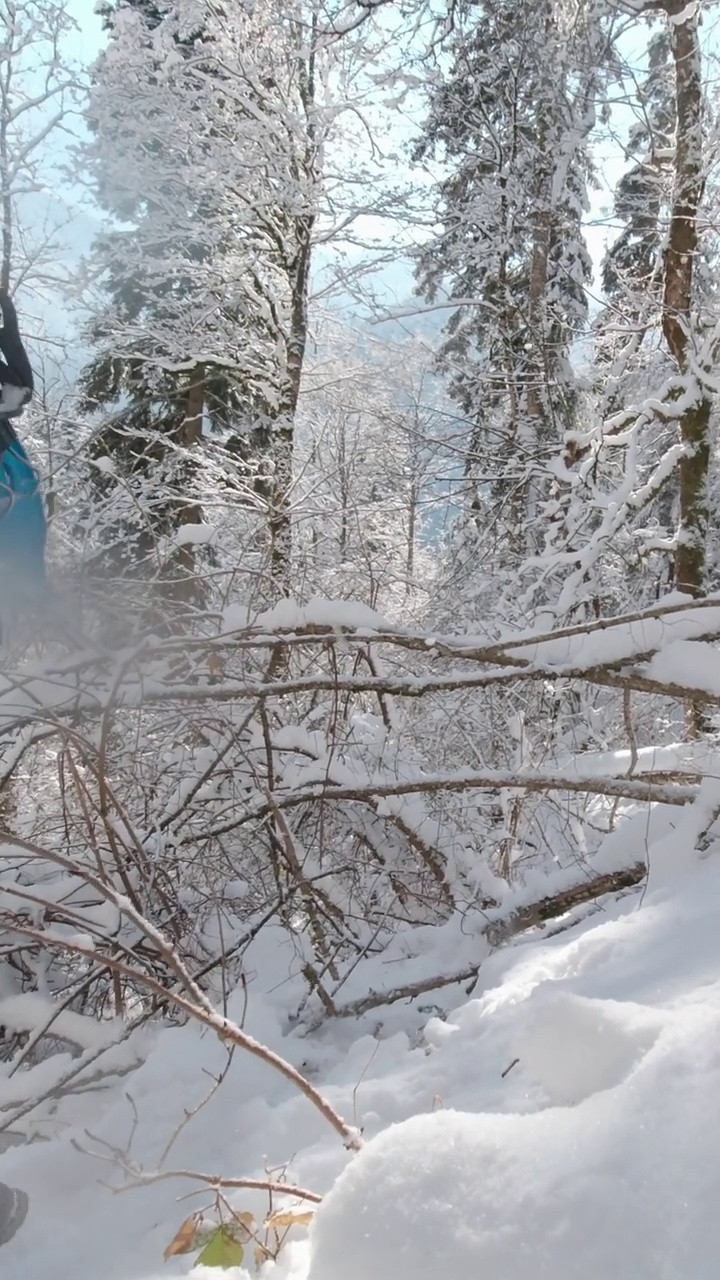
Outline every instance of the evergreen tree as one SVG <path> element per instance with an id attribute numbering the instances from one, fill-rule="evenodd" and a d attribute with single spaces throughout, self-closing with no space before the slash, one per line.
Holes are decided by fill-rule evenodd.
<path id="1" fill-rule="evenodd" d="M 430 113 L 416 158 L 440 160 L 448 174 L 439 184 L 438 230 L 421 252 L 418 270 L 419 289 L 429 301 L 446 295 L 457 304 L 446 327 L 441 356 L 451 394 L 468 420 L 468 440 L 465 465 L 470 508 L 479 527 L 502 510 L 500 543 L 512 546 L 515 558 L 537 544 L 542 500 L 549 491 L 542 473 L 575 420 L 576 387 L 568 350 L 587 319 L 584 287 L 590 272 L 581 227 L 588 167 L 586 139 L 593 122 L 592 92 L 595 74 L 587 53 L 601 35 L 594 6 L 589 6 L 574 26 L 566 25 L 563 7 L 549 0 L 539 3 L 487 0 L 460 9 L 452 44 L 451 74 L 431 92 Z"/>
<path id="2" fill-rule="evenodd" d="M 315 210 L 315 143 L 311 123 L 313 54 L 295 26 L 269 5 L 252 11 L 178 1 L 171 6 L 124 5 L 107 14 L 111 40 L 96 69 L 91 111 L 94 139 L 88 151 L 102 204 L 122 223 L 98 238 L 94 258 L 104 274 L 106 301 L 93 320 L 91 336 L 98 353 L 82 379 L 87 408 L 113 408 L 110 427 L 99 434 L 94 452 L 114 454 L 114 474 L 99 477 L 107 498 L 124 516 L 109 520 L 110 536 L 134 562 L 154 551 L 158 535 L 201 517 L 195 451 L 205 427 L 220 433 L 230 445 L 227 461 L 246 465 L 253 455 L 268 454 L 265 488 L 274 551 L 284 563 L 288 556 L 287 500 L 292 448 L 292 418 L 296 406 L 306 327 L 311 234 Z M 277 548 L 279 531 L 285 535 L 281 555 Z"/>
<path id="3" fill-rule="evenodd" d="M 565 617 L 590 601 L 598 617 L 629 607 L 636 608 L 671 585 L 698 597 L 709 585 L 708 536 L 714 443 L 715 347 L 717 296 L 708 267 L 715 239 L 705 233 L 707 214 L 706 94 L 698 11 L 675 0 L 653 6 L 664 13 L 661 32 L 650 41 L 648 74 L 640 95 L 641 122 L 630 138 L 642 149 L 620 185 L 617 207 L 626 224 L 609 253 L 604 277 L 611 299 L 599 325 L 598 354 L 601 364 L 595 417 L 570 440 L 566 456 L 566 492 L 562 515 L 563 538 L 546 550 L 543 579 L 555 574 L 561 585 L 553 605 L 553 617 Z M 692 706 L 687 723 L 694 734 L 703 727 Z"/>

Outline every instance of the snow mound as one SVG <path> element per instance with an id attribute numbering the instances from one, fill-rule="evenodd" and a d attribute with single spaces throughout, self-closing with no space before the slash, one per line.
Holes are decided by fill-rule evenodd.
<path id="1" fill-rule="evenodd" d="M 720 1237 L 720 1162 L 714 1137 L 720 1123 L 720 1007 L 711 1020 L 689 1011 L 683 1035 L 668 1031 L 618 1090 L 596 1094 L 572 1109 L 551 1109 L 524 1116 L 443 1111 L 414 1117 L 383 1132 L 346 1168 L 318 1213 L 314 1230 L 309 1280 L 437 1280 L 438 1266 L 453 1280 L 487 1276 L 507 1280 L 681 1280 L 716 1280 Z M 565 1045 L 558 1041 L 555 1054 L 561 1058 Z"/>
<path id="2" fill-rule="evenodd" d="M 679 893 L 658 896 L 638 912 L 567 937 L 558 944 L 531 945 L 497 963 L 507 965 L 498 986 L 449 1017 L 450 1034 L 438 1037 L 431 1026 L 428 1052 L 436 1074 L 452 1079 L 453 1059 L 470 1066 L 468 1036 L 474 1025 L 476 1089 L 444 1090 L 445 1103 L 468 1108 L 415 1115 L 379 1133 L 342 1172 L 318 1212 L 312 1231 L 308 1280 L 437 1280 L 438 1267 L 453 1280 L 483 1277 L 510 1280 L 717 1280 L 720 1251 L 720 1154 L 715 1137 L 720 1125 L 720 987 L 711 957 L 718 959 L 718 934 L 711 920 L 719 905 L 717 869 L 708 872 Z M 497 1055 L 491 1057 L 493 1033 L 514 1056 L 505 1106 L 497 1104 Z"/>
<path id="3" fill-rule="evenodd" d="M 556 1104 L 573 1104 L 620 1083 L 654 1043 L 663 1023 L 652 1012 L 637 1005 L 581 997 L 545 981 L 535 989 L 527 1002 L 527 1025 L 518 1042 L 518 1053 L 525 1070 L 541 1083 L 550 1101 Z"/>

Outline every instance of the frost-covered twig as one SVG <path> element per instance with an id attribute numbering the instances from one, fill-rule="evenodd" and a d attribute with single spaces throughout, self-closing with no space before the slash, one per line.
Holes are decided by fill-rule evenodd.
<path id="1" fill-rule="evenodd" d="M 116 1193 L 120 1194 L 141 1186 L 177 1179 L 186 1179 L 202 1183 L 214 1189 L 241 1189 L 281 1194 L 319 1204 L 323 1199 L 319 1194 L 293 1184 L 263 1179 L 227 1177 L 189 1169 L 172 1169 L 147 1172 L 128 1160 L 116 1148 L 111 1148 L 112 1155 L 105 1155 L 97 1151 L 90 1151 L 80 1145 L 75 1139 L 71 1143 L 82 1153 L 118 1166 L 131 1179 L 125 1186 L 112 1188 Z M 93 1141 L 101 1141 L 88 1134 Z"/>
<path id="2" fill-rule="evenodd" d="M 107 956 L 77 941 L 14 921 L 12 925 L 14 931 L 59 952 L 66 952 L 102 964 L 142 987 L 152 991 L 191 1017 L 212 1029 L 221 1040 L 231 1043 L 263 1061 L 298 1088 L 342 1139 L 345 1146 L 352 1151 L 360 1148 L 360 1137 L 354 1128 L 346 1124 L 332 1106 L 296 1068 L 281 1056 L 246 1033 L 233 1021 L 217 1011 L 194 981 L 170 944 L 150 922 L 140 918 L 141 925 L 190 994 L 184 997 L 179 991 L 166 988 L 157 978 L 112 956 Z M 130 903 L 105 885 L 106 897 L 138 924 L 138 918 Z"/>
<path id="3" fill-rule="evenodd" d="M 234 1178 L 204 1173 L 192 1170 L 178 1169 L 152 1173 L 133 1172 L 132 1175 L 138 1185 L 145 1185 L 173 1179 L 188 1179 L 201 1182 L 215 1189 L 243 1189 L 280 1194 L 314 1203 L 321 1203 L 323 1196 L 294 1184 L 261 1179 L 243 1178 Z M 128 1186 L 116 1189 L 120 1192 L 132 1189 Z"/>

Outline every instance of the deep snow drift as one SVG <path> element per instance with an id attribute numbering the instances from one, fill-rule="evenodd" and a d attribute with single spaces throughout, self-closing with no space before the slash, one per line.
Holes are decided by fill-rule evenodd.
<path id="1" fill-rule="evenodd" d="M 431 1017 L 419 1041 L 412 1033 L 423 1021 L 416 1008 L 392 1009 L 377 1040 L 378 1013 L 359 1025 L 337 1024 L 310 1038 L 280 1036 L 281 1006 L 262 994 L 277 982 L 277 971 L 253 987 L 247 1028 L 307 1068 L 340 1112 L 363 1125 L 368 1142 L 360 1156 L 350 1157 L 305 1101 L 260 1063 L 236 1057 L 225 1083 L 178 1135 L 163 1167 L 255 1177 L 288 1160 L 291 1181 L 327 1195 L 310 1232 L 296 1227 L 278 1261 L 263 1272 L 271 1280 L 437 1280 L 438 1268 L 454 1280 L 717 1280 L 720 1248 L 720 864 L 711 856 L 670 885 L 626 898 L 551 940 L 537 937 L 491 956 L 483 965 L 475 993 L 445 1018 Z M 51 1140 L 9 1150 L 0 1159 L 0 1178 L 30 1191 L 31 1210 L 24 1228 L 0 1253 L 0 1274 L 31 1280 L 151 1280 L 192 1272 L 193 1256 L 162 1261 L 163 1251 L 185 1216 L 213 1198 L 189 1180 L 169 1179 L 113 1196 L 100 1180 L 121 1185 L 122 1175 L 71 1145 L 100 1150 L 98 1139 L 123 1149 L 132 1134 L 131 1157 L 152 1173 L 185 1113 L 207 1094 L 208 1076 L 226 1061 L 217 1040 L 190 1027 L 157 1035 L 144 1066 L 108 1091 L 67 1101 L 35 1128 Z M 268 1203 L 254 1192 L 228 1192 L 232 1205 L 262 1217 Z M 196 1268 L 197 1279 L 222 1273 Z"/>

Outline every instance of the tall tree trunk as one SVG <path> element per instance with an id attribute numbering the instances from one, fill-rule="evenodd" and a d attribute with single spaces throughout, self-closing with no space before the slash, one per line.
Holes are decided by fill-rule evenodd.
<path id="1" fill-rule="evenodd" d="M 688 350 L 691 334 L 694 274 L 698 242 L 698 214 L 704 188 L 702 63 L 695 6 L 688 6 L 685 0 L 669 0 L 664 7 L 671 24 L 671 40 L 675 71 L 676 114 L 675 181 L 665 265 L 662 326 L 665 340 L 681 374 L 694 381 Z M 675 560 L 676 587 L 698 598 L 705 591 L 708 514 L 707 482 L 710 457 L 709 425 L 711 405 L 707 390 L 697 382 L 695 400 L 685 409 L 678 424 L 684 449 L 679 466 L 680 523 Z M 703 728 L 698 707 L 688 707 L 688 730 L 695 735 Z"/>
<path id="2" fill-rule="evenodd" d="M 166 595 L 176 603 L 186 603 L 195 597 L 198 591 L 196 557 L 196 551 L 193 543 L 184 543 L 172 552 L 169 564 L 169 579 Z M 178 443 L 183 450 L 192 450 L 201 441 L 205 401 L 205 365 L 198 365 L 187 391 L 186 413 L 178 435 Z M 202 511 L 198 502 L 184 498 L 178 505 L 175 521 L 177 527 L 202 523 Z M 190 483 L 192 469 L 184 459 L 181 471 L 184 483 Z"/>
<path id="3" fill-rule="evenodd" d="M 277 417 L 273 427 L 273 468 L 269 497 L 269 520 L 271 571 L 276 587 L 286 597 L 290 591 L 292 556 L 292 497 L 294 433 L 308 331 L 308 304 L 312 241 L 313 217 L 298 218 L 296 229 L 298 244 L 291 274 L 291 309 L 283 393 Z"/>
<path id="4" fill-rule="evenodd" d="M 410 594 L 411 588 L 411 582 L 414 572 L 417 525 L 418 510 L 420 495 L 420 482 L 414 477 L 410 483 L 409 498 L 407 540 L 406 563 L 405 569 L 406 573 L 406 596 Z"/>
<path id="5" fill-rule="evenodd" d="M 300 391 L 308 332 L 308 310 L 314 212 L 312 208 L 298 216 L 294 223 L 296 242 L 295 252 L 286 266 L 291 295 L 289 332 L 285 350 L 286 365 L 284 390 L 274 428 L 274 464 L 269 497 L 269 518 L 271 573 L 279 593 L 286 596 L 290 593 L 292 562 L 292 489 L 295 422 Z M 313 179 L 316 163 L 315 140 L 315 64 L 318 30 L 318 14 L 313 6 L 309 29 L 298 23 L 295 29 L 298 50 L 306 51 L 306 56 L 298 57 L 297 70 L 300 96 L 306 117 L 307 141 L 302 160 L 295 163 L 295 176 L 299 182 Z"/>

